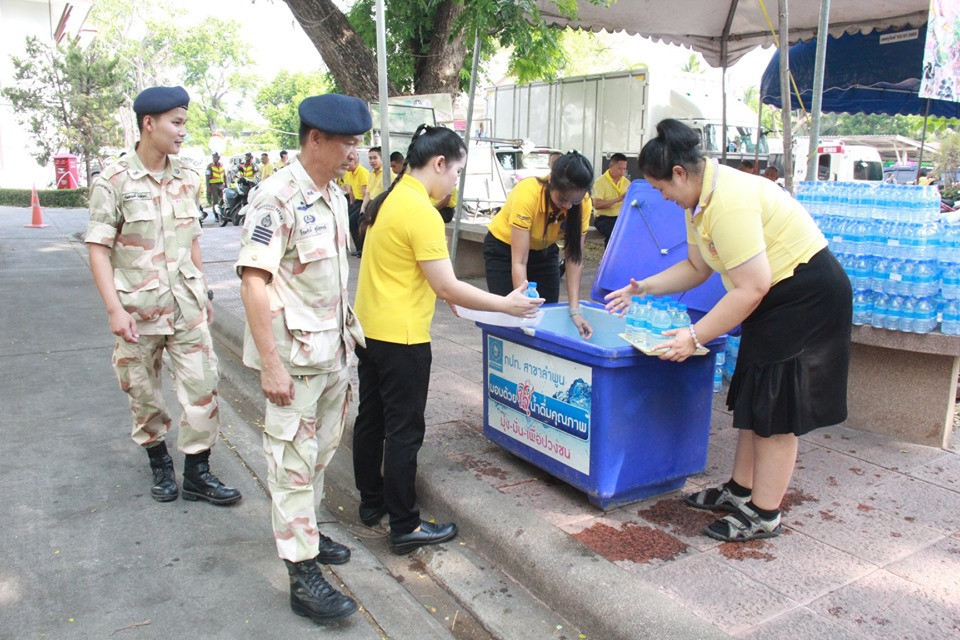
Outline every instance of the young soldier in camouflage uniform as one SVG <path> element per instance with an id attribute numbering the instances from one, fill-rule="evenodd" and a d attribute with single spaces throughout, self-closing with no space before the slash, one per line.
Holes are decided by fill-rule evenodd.
<path id="1" fill-rule="evenodd" d="M 242 280 L 241 292 L 248 322 L 244 342 L 244 364 L 261 371 L 261 385 L 267 400 L 263 439 L 272 503 L 272 522 L 278 554 L 287 563 L 292 611 L 321 623 L 343 618 L 357 611 L 357 603 L 328 585 L 317 564 L 341 564 L 349 561 L 350 549 L 319 533 L 315 507 L 322 493 L 324 472 L 339 443 L 347 411 L 349 380 L 348 365 L 357 342 L 363 343 L 363 335 L 348 303 L 348 222 L 346 197 L 333 181 L 342 176 L 355 158 L 362 134 L 371 128 L 371 118 L 365 103 L 353 97 L 330 94 L 305 99 L 299 106 L 301 161 L 285 166 L 260 186 L 248 212 L 241 239 L 241 249 L 236 268 Z"/>
<path id="2" fill-rule="evenodd" d="M 104 170 L 93 183 L 90 199 L 90 219 L 86 233 L 93 276 L 108 312 L 110 331 L 117 336 L 113 356 L 113 364 L 122 390 L 127 393 L 134 420 L 132 440 L 146 449 L 155 480 L 150 494 L 161 503 L 177 499 L 178 491 L 173 464 L 164 440 L 172 421 L 163 400 L 160 376 L 162 355 L 165 349 L 172 362 L 178 398 L 182 409 L 177 448 L 186 455 L 183 479 L 183 498 L 189 500 L 201 499 L 219 505 L 234 504 L 242 498 L 238 490 L 224 486 L 209 470 L 208 455 L 219 434 L 218 385 L 218 362 L 213 350 L 208 324 L 212 311 L 202 269 L 198 200 L 199 174 L 169 155 L 177 154 L 184 137 L 189 96 L 182 87 L 155 87 L 144 90 L 134 101 L 141 138 L 135 149 Z"/>

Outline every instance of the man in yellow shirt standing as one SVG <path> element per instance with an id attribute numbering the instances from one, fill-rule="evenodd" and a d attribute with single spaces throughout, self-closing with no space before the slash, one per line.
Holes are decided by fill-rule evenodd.
<path id="1" fill-rule="evenodd" d="M 594 185 L 592 196 L 596 214 L 595 226 L 604 238 L 606 246 L 612 233 L 623 201 L 631 182 L 625 177 L 627 165 L 627 157 L 620 153 L 614 153 L 611 157 L 608 170 L 601 175 Z"/>
<path id="2" fill-rule="evenodd" d="M 369 179 L 359 211 L 359 215 L 356 218 L 356 224 L 351 218 L 351 231 L 356 248 L 352 255 L 356 257 L 361 257 L 365 227 L 363 223 L 365 213 L 370 202 L 384 190 L 383 175 L 383 165 L 381 147 L 377 146 L 371 148 L 368 152 L 368 159 L 372 170 L 369 175 Z M 396 177 L 392 169 L 389 173 L 389 180 L 391 184 Z"/>
<path id="3" fill-rule="evenodd" d="M 275 167 L 270 161 L 269 155 L 265 152 L 261 154 L 261 181 L 266 179 L 275 172 Z"/>
<path id="4" fill-rule="evenodd" d="M 366 194 L 370 178 L 370 172 L 360 164 L 359 158 L 356 154 L 351 157 L 351 164 L 339 183 L 346 194 L 348 202 L 349 226 L 355 250 L 353 255 L 357 255 L 360 250 L 360 245 L 358 235 L 360 211 Z"/>

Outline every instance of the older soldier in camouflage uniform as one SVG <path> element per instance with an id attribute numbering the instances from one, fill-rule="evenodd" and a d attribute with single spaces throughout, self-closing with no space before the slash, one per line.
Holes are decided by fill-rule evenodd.
<path id="1" fill-rule="evenodd" d="M 212 313 L 202 271 L 198 201 L 199 175 L 169 155 L 178 153 L 184 136 L 189 96 L 182 87 L 155 87 L 144 90 L 133 103 L 142 137 L 135 149 L 105 169 L 93 183 L 90 199 L 90 218 L 85 239 L 88 245 L 93 276 L 108 312 L 110 330 L 117 336 L 113 356 L 113 364 L 122 390 L 127 393 L 134 418 L 132 440 L 146 449 L 154 476 L 153 499 L 163 502 L 175 500 L 179 494 L 173 463 L 164 440 L 172 421 L 163 400 L 160 376 L 162 355 L 165 349 L 171 360 L 181 414 L 177 448 L 185 454 L 183 496 L 187 500 L 201 499 L 219 505 L 233 504 L 241 499 L 240 491 L 224 486 L 209 470 L 208 455 L 219 434 L 218 367 L 207 322 Z"/>
<path id="2" fill-rule="evenodd" d="M 349 561 L 350 549 L 319 533 L 315 507 L 322 493 L 324 471 L 339 444 L 347 411 L 349 380 L 348 365 L 357 342 L 363 345 L 363 333 L 348 304 L 348 223 L 346 198 L 335 183 L 356 157 L 360 136 L 372 126 L 366 103 L 352 97 L 328 94 L 305 99 L 299 106 L 301 161 L 285 166 L 260 186 L 248 212 L 241 239 L 241 249 L 236 268 L 242 279 L 241 293 L 248 321 L 244 347 L 244 364 L 261 371 L 261 385 L 267 400 L 263 439 L 272 503 L 272 521 L 277 551 L 289 569 L 291 609 L 320 623 L 344 618 L 357 610 L 356 603 L 327 584 L 318 564 L 341 564 Z"/>

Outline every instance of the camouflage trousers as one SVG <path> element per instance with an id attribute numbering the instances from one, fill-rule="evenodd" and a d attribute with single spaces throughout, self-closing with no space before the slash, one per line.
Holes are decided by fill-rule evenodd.
<path id="1" fill-rule="evenodd" d="M 294 377 L 294 398 L 291 406 L 279 407 L 268 400 L 265 413 L 263 445 L 268 467 L 267 479 L 272 501 L 272 525 L 278 554 L 282 559 L 297 562 L 313 558 L 318 554 L 319 533 L 315 508 L 323 494 L 324 472 L 338 446 L 345 423 L 349 394 L 349 369 L 345 367 L 338 372 Z"/>
<path id="2" fill-rule="evenodd" d="M 208 324 L 202 323 L 195 328 L 178 330 L 172 335 L 140 335 L 139 342 L 133 344 L 117 337 L 113 355 L 113 365 L 122 390 L 127 394 L 134 421 L 131 438 L 139 445 L 146 446 L 162 441 L 173 423 L 163 398 L 161 380 L 162 356 L 165 349 L 170 358 L 177 396 L 182 409 L 178 437 L 178 451 L 189 454 L 197 453 L 213 447 L 219 432 L 220 421 L 217 386 L 219 379 L 218 361 L 214 352 Z"/>

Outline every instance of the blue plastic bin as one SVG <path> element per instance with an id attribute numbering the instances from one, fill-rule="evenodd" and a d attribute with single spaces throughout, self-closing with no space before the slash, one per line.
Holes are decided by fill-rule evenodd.
<path id="1" fill-rule="evenodd" d="M 702 472 L 706 466 L 714 368 L 713 354 L 690 358 L 680 364 L 641 354 L 616 335 L 625 331 L 625 319 L 608 314 L 600 305 L 582 302 L 580 308 L 596 332 L 589 342 L 580 338 L 569 318 L 566 304 L 547 305 L 544 319 L 531 336 L 518 329 L 483 325 L 485 375 L 484 435 L 506 449 L 586 493 L 591 503 L 605 509 L 681 488 L 688 476 Z M 707 345 L 711 350 L 724 349 L 723 337 Z"/>
<path id="2" fill-rule="evenodd" d="M 666 268 L 687 256 L 683 211 L 666 200 L 644 180 L 636 180 L 630 187 L 592 290 L 593 303 L 581 302 L 581 310 L 596 332 L 589 342 L 580 338 L 568 315 L 567 304 L 547 305 L 544 319 L 530 336 L 520 329 L 478 324 L 483 329 L 485 378 L 484 432 L 487 437 L 518 456 L 586 493 L 591 503 L 605 509 L 681 488 L 688 477 L 705 470 L 713 394 L 714 353 L 725 348 L 726 335 L 707 344 L 712 353 L 676 363 L 641 354 L 617 335 L 625 331 L 625 319 L 608 314 L 599 303 L 606 294 L 627 284 L 630 276 L 642 278 Z M 711 308 L 725 292 L 717 275 L 682 297 L 695 321 Z"/>

